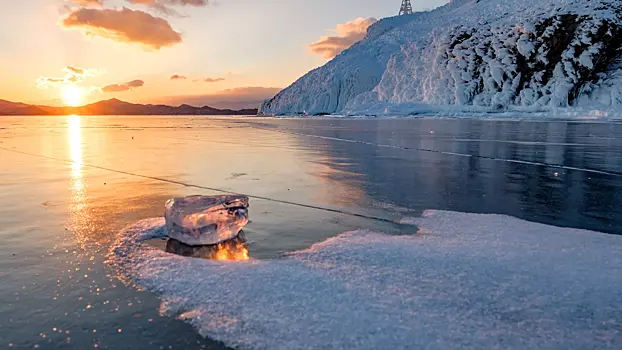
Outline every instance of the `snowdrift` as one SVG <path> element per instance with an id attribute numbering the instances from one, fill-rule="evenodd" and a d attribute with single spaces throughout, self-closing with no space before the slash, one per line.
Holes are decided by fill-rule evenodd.
<path id="1" fill-rule="evenodd" d="M 323 66 L 310 72 L 263 105 L 260 112 L 269 115 L 314 114 L 364 114 L 371 115 L 450 111 L 481 112 L 540 112 L 587 109 L 591 110 L 622 111 L 622 66 L 620 58 L 622 51 L 622 0 L 455 0 L 433 11 L 384 19 L 369 28 L 367 37 Z"/>
<path id="2" fill-rule="evenodd" d="M 274 260 L 218 261 L 187 258 L 167 253 L 143 242 L 165 234 L 163 219 L 148 219 L 127 227 L 120 234 L 109 256 L 111 265 L 121 277 L 159 295 L 162 300 L 161 313 L 179 317 L 192 325 L 203 335 L 235 349 L 515 349 L 525 350 L 546 349 L 580 350 L 587 349 L 618 350 L 622 348 L 622 295 L 619 281 L 622 274 L 622 237 L 581 230 L 548 226 L 499 215 L 484 215 L 439 211 L 426 211 L 423 217 L 406 218 L 401 222 L 418 225 L 418 234 L 399 236 L 361 230 L 341 234 L 304 250 L 290 253 Z"/>

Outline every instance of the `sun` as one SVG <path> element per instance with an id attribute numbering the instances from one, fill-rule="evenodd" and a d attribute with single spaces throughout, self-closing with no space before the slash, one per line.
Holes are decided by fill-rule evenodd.
<path id="1" fill-rule="evenodd" d="M 64 104 L 68 106 L 75 107 L 81 104 L 83 100 L 84 92 L 82 88 L 74 85 L 68 85 L 63 87 L 62 94 Z"/>

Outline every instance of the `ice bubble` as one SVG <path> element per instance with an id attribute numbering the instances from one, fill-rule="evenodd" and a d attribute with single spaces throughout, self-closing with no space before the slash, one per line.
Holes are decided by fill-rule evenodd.
<path id="1" fill-rule="evenodd" d="M 170 199 L 165 206 L 165 220 L 169 238 L 174 239 L 187 245 L 195 246 L 202 245 L 214 245 L 235 238 L 242 229 L 248 222 L 248 214 L 249 200 L 247 196 L 239 195 L 223 195 L 219 196 L 193 196 Z"/>

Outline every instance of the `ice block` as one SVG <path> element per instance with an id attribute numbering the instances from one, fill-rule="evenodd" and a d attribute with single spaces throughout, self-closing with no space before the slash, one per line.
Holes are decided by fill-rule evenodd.
<path id="1" fill-rule="evenodd" d="M 192 196 L 169 199 L 165 206 L 165 219 L 169 237 L 191 246 L 204 245 L 214 245 L 235 238 L 242 229 L 248 222 L 248 214 L 249 200 L 247 196 L 239 195 L 223 195 L 219 196 Z"/>

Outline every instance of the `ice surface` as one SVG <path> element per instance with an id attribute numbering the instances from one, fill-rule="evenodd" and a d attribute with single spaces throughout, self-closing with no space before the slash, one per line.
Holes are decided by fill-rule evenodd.
<path id="1" fill-rule="evenodd" d="M 560 108 L 578 108 L 582 114 L 598 111 L 610 114 L 622 111 L 622 71 L 619 57 L 622 52 L 622 0 L 466 0 L 455 1 L 432 11 L 384 19 L 369 27 L 367 37 L 323 66 L 310 72 L 263 104 L 260 110 L 267 115 L 310 114 L 327 113 L 353 115 L 397 115 L 449 113 L 454 114 L 465 112 L 477 115 L 488 112 L 545 112 L 549 115 L 558 113 Z"/>
<path id="2" fill-rule="evenodd" d="M 541 349 L 622 349 L 622 292 L 620 287 L 622 272 L 622 237 L 581 230 L 548 226 L 499 215 L 481 215 L 427 210 L 423 217 L 406 220 L 420 227 L 419 235 L 395 236 L 361 230 L 346 233 L 280 259 L 268 261 L 257 260 L 224 262 L 185 258 L 142 244 L 140 240 L 162 236 L 163 219 L 146 220 L 122 230 L 109 257 L 113 267 L 139 285 L 159 294 L 163 301 L 162 312 L 182 318 L 198 329 L 200 333 L 239 349 Z"/>
<path id="3" fill-rule="evenodd" d="M 165 219 L 169 237 L 177 240 L 188 245 L 212 245 L 235 238 L 240 231 L 248 222 L 248 213 L 249 201 L 248 197 L 239 195 L 224 195 L 220 196 L 193 196 L 170 199 L 165 206 Z"/>

